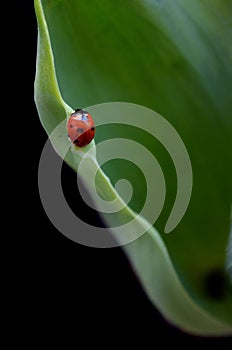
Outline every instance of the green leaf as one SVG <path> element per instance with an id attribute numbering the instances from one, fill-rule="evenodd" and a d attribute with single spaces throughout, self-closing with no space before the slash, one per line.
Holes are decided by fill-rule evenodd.
<path id="1" fill-rule="evenodd" d="M 131 138 L 141 143 L 155 155 L 165 173 L 167 193 L 164 209 L 154 227 L 140 238 L 123 247 L 151 300 L 167 319 L 182 329 L 195 334 L 208 335 L 232 334 L 232 301 L 231 288 L 226 278 L 222 279 L 216 295 L 209 293 L 210 277 L 225 272 L 226 249 L 230 228 L 230 213 L 232 193 L 232 127 L 231 110 L 232 90 L 231 5 L 230 1 L 213 0 L 197 1 L 184 0 L 172 1 L 139 0 L 133 1 L 94 0 L 90 1 L 80 0 L 36 0 L 35 5 L 39 28 L 35 97 L 38 110 L 44 128 L 50 134 L 60 122 L 64 121 L 74 108 L 88 106 L 94 110 L 96 104 L 115 101 L 128 102 L 148 107 L 162 114 L 175 128 L 183 140 L 189 153 L 193 170 L 193 189 L 191 201 L 185 216 L 172 233 L 164 235 L 164 227 L 174 202 L 177 184 L 175 171 L 171 160 L 160 143 L 141 131 L 130 126 L 115 124 L 99 127 L 95 142 L 114 137 Z M 99 168 L 94 152 L 94 141 L 82 152 L 70 150 L 65 159 L 74 169 L 88 151 L 93 150 L 88 167 L 98 169 L 97 188 L 104 198 L 115 198 L 120 207 L 122 200 L 108 180 L 107 175 L 113 184 L 123 175 L 131 177 L 131 167 L 121 163 L 111 162 Z M 141 216 L 134 215 L 142 206 L 147 187 L 139 171 L 133 180 L 137 193 L 123 210 L 111 220 L 118 224 L 122 223 L 126 217 L 132 219 L 136 216 L 136 223 L 146 228 L 147 223 Z M 68 145 L 64 122 L 52 140 L 57 151 L 63 158 Z M 85 186 L 92 186 L 87 176 L 82 176 Z"/>

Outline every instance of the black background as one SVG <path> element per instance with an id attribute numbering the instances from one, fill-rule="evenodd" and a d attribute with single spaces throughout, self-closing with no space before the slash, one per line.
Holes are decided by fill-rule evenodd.
<path id="1" fill-rule="evenodd" d="M 35 71 L 37 28 L 32 0 L 14 2 L 16 10 L 15 17 L 10 19 L 14 26 L 14 52 L 17 52 L 17 81 L 19 89 L 19 101 L 14 102 L 22 105 L 22 98 L 28 104 L 21 117 L 23 130 L 22 142 L 26 154 L 21 161 L 21 168 L 25 163 L 25 169 L 22 188 L 25 199 L 25 204 L 21 218 L 26 239 L 24 246 L 25 253 L 20 254 L 24 265 L 18 269 L 16 274 L 20 281 L 18 287 L 23 297 L 15 301 L 19 303 L 22 317 L 26 318 L 24 336 L 33 335 L 35 344 L 41 343 L 45 344 L 65 341 L 65 345 L 71 341 L 78 347 L 83 341 L 85 345 L 101 346 L 106 345 L 108 349 L 117 344 L 133 346 L 140 343 L 145 348 L 178 344 L 189 345 L 224 345 L 230 338 L 203 338 L 187 335 L 167 323 L 148 300 L 133 272 L 128 261 L 120 248 L 106 249 L 95 249 L 79 245 L 69 240 L 55 229 L 45 214 L 39 198 L 37 182 L 37 172 L 40 154 L 46 139 L 46 135 L 40 123 L 34 102 L 33 89 Z M 75 175 L 68 168 L 64 166 L 63 175 L 67 197 L 72 201 L 71 189 L 75 180 Z M 88 210 L 81 205 L 82 216 L 89 216 Z M 98 222 L 99 218 L 93 215 L 92 220 Z"/>

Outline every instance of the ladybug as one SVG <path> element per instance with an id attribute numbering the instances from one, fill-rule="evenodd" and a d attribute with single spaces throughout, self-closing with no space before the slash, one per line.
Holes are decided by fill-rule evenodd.
<path id="1" fill-rule="evenodd" d="M 83 147 L 87 145 L 91 142 L 94 137 L 95 131 L 95 127 L 94 122 L 92 117 L 87 111 L 80 109 L 76 109 L 70 116 L 68 120 L 67 125 L 68 136 L 73 144 L 79 147 Z"/>

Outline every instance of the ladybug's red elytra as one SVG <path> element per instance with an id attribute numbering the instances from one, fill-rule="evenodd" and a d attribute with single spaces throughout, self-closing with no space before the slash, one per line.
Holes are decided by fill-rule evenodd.
<path id="1" fill-rule="evenodd" d="M 94 137 L 95 131 L 95 127 L 94 122 L 92 117 L 87 111 L 80 109 L 76 109 L 70 116 L 68 120 L 67 125 L 68 136 L 73 144 L 79 147 L 83 147 L 87 145 L 91 142 Z"/>

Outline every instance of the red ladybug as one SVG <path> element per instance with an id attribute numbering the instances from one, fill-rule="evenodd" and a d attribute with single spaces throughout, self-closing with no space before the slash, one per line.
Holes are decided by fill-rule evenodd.
<path id="1" fill-rule="evenodd" d="M 71 115 L 68 120 L 67 124 L 68 136 L 73 143 L 75 145 L 79 147 L 83 147 L 87 145 L 91 142 L 94 137 L 95 131 L 95 127 L 94 122 L 92 117 L 87 111 L 80 109 L 76 109 Z"/>

